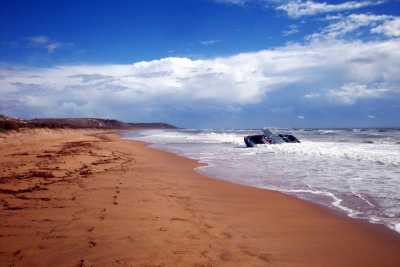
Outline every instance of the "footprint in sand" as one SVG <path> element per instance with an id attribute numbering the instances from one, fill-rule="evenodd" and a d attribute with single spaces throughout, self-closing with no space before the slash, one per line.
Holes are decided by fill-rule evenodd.
<path id="1" fill-rule="evenodd" d="M 178 255 L 186 254 L 188 252 L 184 250 L 176 250 L 178 251 L 173 251 L 173 254 Z"/>
<path id="2" fill-rule="evenodd" d="M 230 233 L 226 232 L 222 232 L 221 235 L 228 239 L 231 239 L 232 237 L 232 235 Z"/>
<path id="3" fill-rule="evenodd" d="M 18 250 L 14 252 L 13 255 L 15 257 L 16 257 L 20 255 L 22 251 L 20 250 Z"/>
<path id="4" fill-rule="evenodd" d="M 84 259 L 83 259 L 81 260 L 80 261 L 78 266 L 81 267 L 85 267 L 94 266 L 91 264 L 86 262 L 86 264 Z"/>
<path id="5" fill-rule="evenodd" d="M 208 253 L 210 253 L 206 250 L 205 250 L 200 253 L 202 257 L 208 258 Z"/>
<path id="6" fill-rule="evenodd" d="M 96 246 L 98 244 L 94 241 L 89 241 L 89 247 L 92 248 Z"/>
<path id="7" fill-rule="evenodd" d="M 258 255 L 258 258 L 263 261 L 269 263 L 271 262 L 270 257 L 270 255 L 266 253 L 262 253 Z"/>
<path id="8" fill-rule="evenodd" d="M 135 240 L 132 236 L 128 235 L 126 238 L 129 242 L 134 243 L 135 241 Z"/>
<path id="9" fill-rule="evenodd" d="M 106 210 L 104 207 L 101 211 L 99 218 L 100 220 L 104 220 L 106 216 Z"/>
<path id="10" fill-rule="evenodd" d="M 206 223 L 207 224 L 204 224 L 205 227 L 209 229 L 215 228 L 211 225 Z"/>
<path id="11" fill-rule="evenodd" d="M 261 253 L 259 254 L 250 250 L 246 249 L 245 249 L 241 251 L 243 252 L 243 253 L 249 256 L 258 258 L 259 259 L 267 263 L 270 263 L 271 261 L 271 256 L 267 253 Z"/>
<path id="12" fill-rule="evenodd" d="M 215 266 L 211 263 L 213 262 L 208 262 L 204 263 L 196 263 L 195 262 L 194 267 L 211 267 Z"/>
<path id="13" fill-rule="evenodd" d="M 186 219 L 177 217 L 173 217 L 169 220 L 172 221 L 189 221 Z"/>
<path id="14" fill-rule="evenodd" d="M 117 199 L 117 195 L 114 195 L 113 198 L 114 199 L 113 202 L 114 205 L 118 205 Z"/>
<path id="15" fill-rule="evenodd" d="M 188 237 L 186 238 L 188 238 L 192 240 L 198 240 L 202 239 L 198 236 L 194 234 L 190 234 L 186 236 Z"/>
<path id="16" fill-rule="evenodd" d="M 229 252 L 229 251 L 226 251 L 222 252 L 219 256 L 219 258 L 223 261 L 231 261 L 233 257 L 232 253 Z"/>
<path id="17" fill-rule="evenodd" d="M 23 259 L 22 250 L 18 250 L 14 252 L 13 255 L 14 259 L 18 261 L 21 261 Z M 16 265 L 9 265 L 12 266 L 18 266 Z"/>

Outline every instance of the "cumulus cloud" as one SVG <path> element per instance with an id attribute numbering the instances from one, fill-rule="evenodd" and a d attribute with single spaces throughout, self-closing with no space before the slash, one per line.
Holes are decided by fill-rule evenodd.
<path id="1" fill-rule="evenodd" d="M 305 16 L 309 16 L 326 13 L 334 12 L 338 12 L 357 9 L 369 6 L 376 5 L 383 3 L 385 1 L 349 1 L 341 3 L 336 4 L 332 4 L 324 2 L 307 1 L 297 0 L 292 1 L 288 1 L 287 3 L 277 6 L 277 9 L 286 12 L 288 16 L 295 18 Z"/>
<path id="2" fill-rule="evenodd" d="M 292 44 L 279 48 L 210 59 L 193 59 L 181 57 L 172 57 L 156 60 L 116 65 L 69 65 L 44 68 L 5 66 L 0 67 L 0 112 L 12 114 L 20 110 L 32 114 L 41 114 L 45 116 L 68 115 L 85 115 L 108 114 L 112 116 L 119 108 L 134 114 L 156 112 L 166 106 L 170 109 L 214 107 L 230 107 L 235 109 L 240 107 L 259 103 L 273 96 L 274 92 L 285 91 L 289 95 L 298 88 L 311 88 L 304 97 L 308 101 L 325 101 L 339 105 L 349 105 L 363 99 L 376 99 L 399 93 L 400 83 L 400 40 L 390 40 L 365 42 L 357 41 L 324 41 L 305 44 Z"/>

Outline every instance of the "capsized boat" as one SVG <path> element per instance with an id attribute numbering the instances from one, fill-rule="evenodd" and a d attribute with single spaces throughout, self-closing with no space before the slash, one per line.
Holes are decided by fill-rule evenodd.
<path id="1" fill-rule="evenodd" d="M 263 129 L 263 134 L 259 135 L 252 135 L 244 137 L 244 141 L 247 147 L 254 147 L 259 144 L 272 144 L 293 143 L 300 143 L 300 141 L 294 136 L 290 134 L 276 133 L 269 129 Z"/>

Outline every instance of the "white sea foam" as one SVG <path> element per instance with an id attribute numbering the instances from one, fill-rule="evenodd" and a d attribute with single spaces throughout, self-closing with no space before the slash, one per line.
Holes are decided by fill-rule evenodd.
<path id="1" fill-rule="evenodd" d="M 393 230 L 394 230 L 399 233 L 400 233 L 400 223 L 395 224 L 393 226 Z"/>
<path id="2" fill-rule="evenodd" d="M 297 189 L 280 189 L 279 191 L 283 192 L 292 193 L 306 193 L 316 195 L 320 195 L 325 196 L 331 198 L 331 205 L 345 212 L 351 217 L 355 217 L 360 214 L 360 212 L 352 209 L 341 204 L 343 200 L 338 197 L 334 194 L 330 192 L 326 191 L 315 190 Z"/>
<path id="3" fill-rule="evenodd" d="M 328 158 L 332 158 L 348 160 L 364 161 L 368 161 L 380 164 L 392 164 L 400 166 L 400 150 L 393 147 L 393 145 L 383 145 L 352 143 L 319 142 L 312 141 L 305 141 L 299 144 L 264 145 L 258 146 L 257 149 L 261 149 L 269 152 L 287 154 L 294 154 L 300 156 L 308 156 L 314 158 L 319 158 L 323 157 Z"/>
<path id="4" fill-rule="evenodd" d="M 372 203 L 361 194 L 354 192 L 352 192 L 352 193 L 361 199 L 371 207 L 375 207 L 376 206 Z"/>
<path id="5" fill-rule="evenodd" d="M 318 133 L 321 134 L 333 134 L 337 132 L 337 129 L 336 131 L 334 130 L 318 130 Z"/>
<path id="6" fill-rule="evenodd" d="M 166 132 L 158 130 L 147 131 L 149 132 L 145 139 L 150 140 L 155 142 L 168 143 L 172 143 L 176 142 L 183 143 L 217 143 L 215 144 L 224 143 L 240 145 L 243 145 L 243 136 L 239 134 L 229 133 L 224 133 L 208 132 L 204 133 L 200 132 L 201 133 L 179 132 Z"/>

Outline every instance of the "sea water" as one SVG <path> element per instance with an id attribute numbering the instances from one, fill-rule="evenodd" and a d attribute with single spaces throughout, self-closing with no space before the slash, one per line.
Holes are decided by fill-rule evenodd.
<path id="1" fill-rule="evenodd" d="M 156 147 L 197 160 L 208 165 L 198 168 L 201 173 L 220 179 L 256 187 L 280 191 L 346 213 L 349 217 L 365 219 L 373 223 L 383 224 L 400 233 L 400 129 L 290 129 L 276 129 L 282 132 L 290 132 L 300 139 L 301 143 L 292 143 L 269 145 L 259 145 L 254 148 L 246 148 L 242 137 L 248 135 L 262 133 L 256 130 L 202 130 L 180 129 L 178 130 L 147 130 L 130 132 L 126 133 L 126 137 L 151 143 Z"/>

